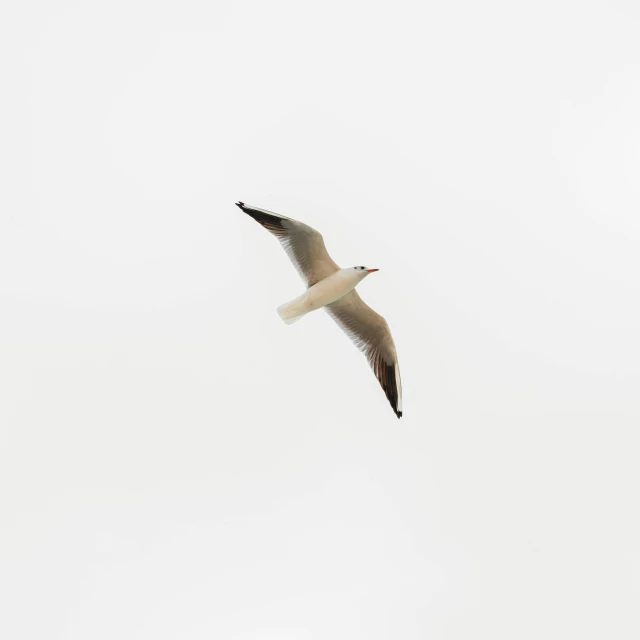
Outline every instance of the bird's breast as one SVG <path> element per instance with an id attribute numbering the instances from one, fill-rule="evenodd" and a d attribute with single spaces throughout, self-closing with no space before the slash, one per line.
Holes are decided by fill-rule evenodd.
<path id="1" fill-rule="evenodd" d="M 357 282 L 352 279 L 348 278 L 340 271 L 311 286 L 304 295 L 306 304 L 311 311 L 334 302 L 342 297 L 356 286 Z"/>

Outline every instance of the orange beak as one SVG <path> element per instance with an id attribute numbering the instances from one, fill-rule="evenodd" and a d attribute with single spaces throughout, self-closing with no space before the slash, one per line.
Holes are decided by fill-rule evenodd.
<path id="1" fill-rule="evenodd" d="M 380 269 L 369 269 L 366 271 L 370 273 L 378 271 Z"/>

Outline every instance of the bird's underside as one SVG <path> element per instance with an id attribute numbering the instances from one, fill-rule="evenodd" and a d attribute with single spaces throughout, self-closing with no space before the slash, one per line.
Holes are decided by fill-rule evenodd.
<path id="1" fill-rule="evenodd" d="M 360 297 L 353 288 L 345 295 L 324 307 L 329 314 L 365 355 L 398 419 L 402 416 L 402 402 L 401 381 L 395 345 L 388 326 L 384 318 L 371 309 Z M 311 287 L 339 271 L 338 265 L 332 260 L 327 251 L 321 234 L 308 225 L 284 216 L 238 202 L 237 206 L 277 237 L 307 286 Z"/>

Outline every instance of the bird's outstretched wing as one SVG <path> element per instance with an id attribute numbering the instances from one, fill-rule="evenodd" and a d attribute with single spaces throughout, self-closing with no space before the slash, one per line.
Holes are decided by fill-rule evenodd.
<path id="1" fill-rule="evenodd" d="M 237 206 L 277 237 L 300 275 L 309 287 L 339 270 L 338 266 L 331 258 L 326 249 L 322 235 L 311 227 L 305 224 L 278 214 L 237 202 Z"/>
<path id="2" fill-rule="evenodd" d="M 326 306 L 325 309 L 365 355 L 398 418 L 402 417 L 402 394 L 400 373 L 395 346 L 389 327 L 385 319 L 368 306 L 360 297 L 354 289 L 338 300 Z"/>

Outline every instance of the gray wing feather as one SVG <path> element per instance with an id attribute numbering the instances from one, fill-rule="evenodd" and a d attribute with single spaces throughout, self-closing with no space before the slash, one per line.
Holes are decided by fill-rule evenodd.
<path id="1" fill-rule="evenodd" d="M 284 216 L 238 202 L 237 206 L 277 237 L 301 277 L 309 287 L 339 270 L 338 266 L 331 258 L 326 249 L 322 235 L 317 231 L 308 225 Z"/>
<path id="2" fill-rule="evenodd" d="M 402 394 L 400 373 L 395 345 L 386 320 L 367 305 L 354 289 L 335 302 L 330 304 L 325 307 L 329 314 L 365 355 L 385 394 L 398 418 L 402 417 Z"/>

